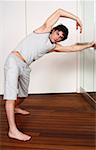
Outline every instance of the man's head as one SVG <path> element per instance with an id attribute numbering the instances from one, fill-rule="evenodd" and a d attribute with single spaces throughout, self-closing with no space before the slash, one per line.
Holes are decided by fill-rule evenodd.
<path id="1" fill-rule="evenodd" d="M 66 26 L 65 28 L 65 26 L 61 24 L 57 26 L 52 29 L 50 33 L 50 39 L 52 43 L 56 43 L 64 40 L 67 39 L 68 35 L 68 30 Z"/>

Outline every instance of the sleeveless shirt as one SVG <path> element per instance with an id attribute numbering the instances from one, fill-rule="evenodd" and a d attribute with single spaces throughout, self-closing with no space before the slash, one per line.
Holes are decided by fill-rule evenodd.
<path id="1" fill-rule="evenodd" d="M 36 60 L 45 54 L 49 52 L 48 51 L 54 48 L 55 46 L 55 44 L 51 43 L 50 38 L 49 40 L 49 36 L 50 32 L 42 33 L 37 33 L 33 31 L 31 34 L 30 34 L 19 43 L 14 50 L 14 51 L 18 51 L 24 58 L 29 65 L 35 60 Z"/>

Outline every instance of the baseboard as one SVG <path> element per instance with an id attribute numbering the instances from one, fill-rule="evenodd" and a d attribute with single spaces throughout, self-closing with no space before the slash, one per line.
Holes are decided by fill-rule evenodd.
<path id="1" fill-rule="evenodd" d="M 3 98 L 3 95 L 0 95 L 0 100 L 4 99 Z"/>
<path id="2" fill-rule="evenodd" d="M 67 94 L 65 95 L 69 94 L 67 95 L 71 94 L 69 95 L 75 94 L 79 94 L 81 93 L 73 92 L 68 92 L 64 93 L 60 92 L 62 93 L 29 93 L 28 96 L 30 97 L 34 95 L 53 95 L 60 94 L 58 95 L 62 94 L 60 95 L 65 94 L 63 95 Z M 3 98 L 3 94 L 0 94 L 0 100 L 4 99 Z"/>
<path id="3" fill-rule="evenodd" d="M 93 97 L 91 97 L 81 86 L 80 89 L 80 93 L 84 96 L 88 103 L 90 103 L 91 106 L 96 109 L 96 102 Z"/>

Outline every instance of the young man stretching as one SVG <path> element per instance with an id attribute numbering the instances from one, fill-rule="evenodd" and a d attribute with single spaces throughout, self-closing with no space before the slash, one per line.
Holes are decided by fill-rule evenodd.
<path id="1" fill-rule="evenodd" d="M 7 59 L 4 66 L 5 79 L 4 90 L 4 99 L 6 100 L 5 107 L 9 126 L 8 137 L 13 138 L 24 141 L 30 140 L 31 136 L 25 134 L 18 130 L 18 129 L 15 122 L 15 113 L 28 114 L 30 113 L 26 111 L 19 108 L 19 105 L 23 102 L 23 98 L 26 98 L 28 95 L 28 89 L 30 77 L 30 70 L 29 66 L 32 62 L 36 60 L 48 52 L 56 51 L 59 52 L 70 52 L 77 51 L 92 47 L 94 46 L 94 42 L 81 45 L 77 44 L 69 46 L 65 46 L 65 47 L 57 43 L 66 39 L 67 39 L 68 34 L 68 30 L 65 26 L 61 24 L 56 27 L 52 28 L 55 23 L 57 22 L 60 17 L 63 17 L 72 19 L 77 22 L 76 23 L 76 28 L 80 27 L 80 32 L 82 32 L 82 24 L 79 18 L 71 13 L 61 9 L 58 9 L 45 21 L 43 25 L 34 31 L 30 34 L 18 44 L 14 51 L 11 52 L 7 58 Z"/>

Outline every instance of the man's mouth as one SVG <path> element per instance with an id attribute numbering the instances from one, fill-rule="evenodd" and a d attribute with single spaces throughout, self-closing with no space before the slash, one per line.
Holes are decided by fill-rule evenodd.
<path id="1" fill-rule="evenodd" d="M 57 40 L 55 39 L 52 41 L 57 42 Z"/>

